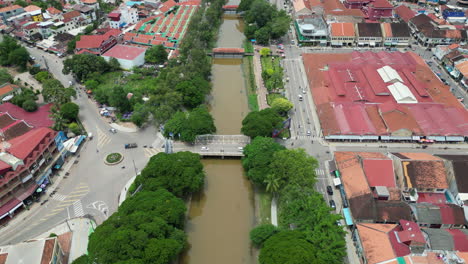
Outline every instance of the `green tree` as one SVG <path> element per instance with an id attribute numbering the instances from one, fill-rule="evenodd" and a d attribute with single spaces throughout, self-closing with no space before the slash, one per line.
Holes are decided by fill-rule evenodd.
<path id="1" fill-rule="evenodd" d="M 280 186 L 284 186 L 287 184 L 297 184 L 306 187 L 314 187 L 316 180 L 315 170 L 318 166 L 317 160 L 310 156 L 302 149 L 293 149 L 289 150 L 283 150 L 275 152 L 273 156 L 273 160 L 270 164 L 270 172 L 278 178 Z"/>
<path id="2" fill-rule="evenodd" d="M 318 249 L 308 241 L 306 235 L 300 231 L 285 230 L 275 234 L 265 241 L 263 248 L 260 252 L 259 259 L 259 264 L 302 264 L 306 263 L 315 264 L 320 264 L 324 263 L 315 259 L 314 252 L 318 250 Z"/>
<path id="3" fill-rule="evenodd" d="M 271 34 L 271 38 L 274 39 L 278 39 L 285 35 L 288 31 L 290 27 L 291 21 L 291 19 L 284 10 L 282 10 L 277 12 L 274 19 L 270 22 Z"/>
<path id="4" fill-rule="evenodd" d="M 36 94 L 35 94 L 33 90 L 24 88 L 21 93 L 14 96 L 11 102 L 16 105 L 22 107 L 23 107 L 24 102 L 29 101 L 36 101 L 38 98 Z"/>
<path id="5" fill-rule="evenodd" d="M 92 79 L 90 80 L 85 81 L 84 86 L 85 84 L 86 89 L 90 90 L 94 90 L 95 89 L 99 86 L 99 82 L 95 80 Z"/>
<path id="6" fill-rule="evenodd" d="M 165 49 L 163 45 L 155 45 L 157 46 L 152 46 L 152 47 L 146 50 L 145 57 L 145 61 L 148 63 L 158 64 L 162 64 L 167 61 L 168 57 L 168 54 Z"/>
<path id="7" fill-rule="evenodd" d="M 283 114 L 287 113 L 287 112 L 293 108 L 293 105 L 290 101 L 285 98 L 276 98 L 272 103 L 271 107 L 280 113 Z"/>
<path id="8" fill-rule="evenodd" d="M 41 83 L 42 83 L 48 79 L 52 78 L 51 77 L 49 73 L 50 72 L 45 71 L 42 71 L 38 72 L 38 73 L 34 75 L 35 79 L 39 81 Z"/>
<path id="9" fill-rule="evenodd" d="M 268 45 L 270 40 L 271 29 L 267 26 L 263 26 L 265 27 L 262 27 L 255 32 L 255 38 L 258 44 L 264 45 Z"/>
<path id="10" fill-rule="evenodd" d="M 77 123 L 73 122 L 68 125 L 69 130 L 76 135 L 80 135 L 82 131 L 81 130 L 81 129 Z"/>
<path id="11" fill-rule="evenodd" d="M 66 88 L 56 79 L 52 79 L 52 78 L 45 81 L 44 80 L 42 94 L 46 102 L 50 102 L 59 105 L 61 105 L 65 103 L 70 102 L 71 98 L 72 97 L 76 96 L 76 91 L 72 88 Z"/>
<path id="12" fill-rule="evenodd" d="M 63 73 L 66 74 L 72 73 L 75 78 L 81 81 L 86 81 L 90 75 L 95 73 L 100 74 L 107 72 L 111 69 L 108 63 L 104 59 L 103 57 L 87 54 L 79 54 L 65 60 L 64 63 Z"/>
<path id="13" fill-rule="evenodd" d="M 119 209 L 119 213 L 127 215 L 140 211 L 147 212 L 151 211 L 155 215 L 161 218 L 169 224 L 179 228 L 183 228 L 185 220 L 185 215 L 186 207 L 184 201 L 178 198 L 171 193 L 164 189 L 160 189 L 152 192 L 143 191 L 141 194 L 137 195 L 132 199 L 128 201 L 126 206 Z"/>
<path id="14" fill-rule="evenodd" d="M 28 3 L 26 1 L 22 0 L 18 0 L 14 1 L 15 6 L 16 5 L 21 5 L 19 6 L 24 7 L 28 6 Z"/>
<path id="15" fill-rule="evenodd" d="M 68 122 L 69 121 L 65 119 L 55 105 L 50 110 L 51 114 L 49 115 L 52 119 L 54 122 L 52 129 L 56 130 L 57 131 L 61 131 L 65 129 Z"/>
<path id="16" fill-rule="evenodd" d="M 273 159 L 273 154 L 279 150 L 283 150 L 286 148 L 279 144 L 274 141 L 274 139 L 266 137 L 255 137 L 250 144 L 247 145 L 244 149 L 244 156 L 242 159 L 242 166 L 246 169 L 247 173 L 247 177 L 255 184 L 259 186 L 264 186 L 265 182 L 266 176 L 270 174 L 270 168 L 269 166 Z"/>
<path id="17" fill-rule="evenodd" d="M 117 71 L 121 69 L 121 66 L 119 61 L 115 58 L 110 58 L 109 62 L 109 66 L 111 71 Z"/>
<path id="18" fill-rule="evenodd" d="M 67 53 L 72 54 L 73 54 L 76 47 L 76 42 L 80 40 L 81 39 L 81 35 L 80 34 L 76 36 L 71 40 L 67 43 Z"/>
<path id="19" fill-rule="evenodd" d="M 262 48 L 260 51 L 260 55 L 264 57 L 266 57 L 270 55 L 271 51 L 269 48 Z"/>
<path id="20" fill-rule="evenodd" d="M 268 174 L 264 180 L 265 188 L 267 192 L 274 194 L 276 194 L 280 188 L 280 181 L 279 177 L 275 174 L 271 173 L 272 174 Z"/>
<path id="21" fill-rule="evenodd" d="M 0 86 L 4 84 L 5 83 L 11 83 L 13 80 L 12 76 L 11 76 L 5 68 L 0 68 Z"/>
<path id="22" fill-rule="evenodd" d="M 274 110 L 269 108 L 263 110 L 250 112 L 244 119 L 242 122 L 242 127 L 241 129 L 242 133 L 253 138 L 257 136 L 271 137 L 272 134 L 275 128 L 278 128 L 282 120 L 281 116 Z"/>
<path id="23" fill-rule="evenodd" d="M 263 224 L 258 226 L 257 226 L 253 229 L 250 232 L 250 238 L 253 244 L 258 247 L 262 247 L 263 244 L 266 240 L 279 231 L 278 228 L 271 224 Z"/>
<path id="24" fill-rule="evenodd" d="M 200 106 L 187 113 L 179 112 L 177 113 L 166 123 L 164 133 L 166 137 L 169 137 L 172 133 L 174 137 L 183 141 L 190 142 L 195 141 L 197 135 L 209 134 L 214 133 L 216 129 L 213 118 L 205 106 Z"/>
<path id="25" fill-rule="evenodd" d="M 181 82 L 176 85 L 176 91 L 178 91 L 182 94 L 183 98 L 183 104 L 189 108 L 193 108 L 198 106 L 204 102 L 206 96 L 209 92 L 211 90 L 211 86 L 209 82 L 204 79 L 200 76 L 197 76 L 189 80 L 185 80 Z"/>
<path id="26" fill-rule="evenodd" d="M 304 231 L 307 238 L 317 249 L 314 253 L 317 263 L 341 263 L 346 254 L 346 246 L 344 238 L 345 233 L 341 226 L 336 225 L 336 221 L 342 218 L 341 216 L 330 213 L 330 207 L 326 204 L 322 194 L 317 192 L 311 187 L 306 187 L 296 184 L 292 184 L 282 190 L 280 198 L 280 206 L 282 209 L 279 215 L 279 222 L 281 226 L 287 228 L 293 223 L 297 230 Z"/>
<path id="27" fill-rule="evenodd" d="M 199 191 L 203 186 L 205 176 L 199 155 L 189 152 L 178 152 L 173 154 L 159 153 L 151 157 L 151 159 L 141 173 L 141 176 L 136 179 L 136 185 L 143 184 L 143 189 L 152 191 L 161 188 L 166 189 L 178 197 L 185 197 L 191 193 Z"/>
<path id="28" fill-rule="evenodd" d="M 249 10 L 245 12 L 245 20 L 249 23 L 254 23 L 260 28 L 261 28 L 267 25 L 270 21 L 274 19 L 274 17 L 276 9 L 273 5 L 266 1 L 260 0 L 254 0 L 250 6 Z"/>
<path id="29" fill-rule="evenodd" d="M 72 264 L 89 264 L 89 259 L 87 255 L 83 255 L 79 257 L 72 262 Z"/>
<path id="30" fill-rule="evenodd" d="M 29 60 L 30 56 L 27 50 L 23 47 L 19 47 L 10 52 L 8 58 L 9 64 L 18 66 L 23 71 L 27 69 L 27 64 Z"/>
<path id="31" fill-rule="evenodd" d="M 127 97 L 128 92 L 125 92 L 122 86 L 117 86 L 113 87 L 112 92 L 108 94 L 108 100 L 110 105 L 118 108 L 120 112 L 124 112 L 131 111 L 132 107 L 130 101 Z"/>
<path id="32" fill-rule="evenodd" d="M 72 102 L 69 102 L 64 104 L 60 107 L 60 111 L 63 117 L 68 120 L 76 120 L 78 116 L 79 110 L 79 106 L 76 104 Z"/>
<path id="33" fill-rule="evenodd" d="M 91 25 L 87 26 L 84 30 L 84 34 L 86 35 L 89 35 L 94 29 L 93 25 Z"/>
<path id="34" fill-rule="evenodd" d="M 145 122 L 147 122 L 147 121 L 149 117 L 149 109 L 147 105 L 138 103 L 134 105 L 133 109 L 133 113 L 131 117 L 131 121 L 136 125 L 139 127 L 142 127 Z"/>
<path id="35" fill-rule="evenodd" d="M 38 107 L 37 103 L 34 100 L 30 99 L 29 99 L 24 101 L 21 107 L 28 112 L 32 112 L 36 111 Z"/>

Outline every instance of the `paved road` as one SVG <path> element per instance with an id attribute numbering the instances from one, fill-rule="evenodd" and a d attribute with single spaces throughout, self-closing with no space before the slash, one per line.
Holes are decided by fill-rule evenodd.
<path id="1" fill-rule="evenodd" d="M 94 216 L 99 224 L 117 209 L 117 197 L 125 183 L 138 171 L 142 170 L 151 156 L 157 153 L 158 149 L 162 144 L 162 140 L 157 137 L 157 132 L 154 127 L 150 126 L 135 133 L 118 132 L 114 134 L 109 132 L 110 126 L 106 121 L 99 116 L 96 104 L 87 97 L 82 90 L 78 90 L 78 95 L 75 101 L 80 107 L 80 117 L 87 131 L 93 133 L 94 138 L 85 142 L 79 154 L 78 163 L 72 166 L 69 177 L 64 179 L 57 190 L 57 194 L 53 197 L 44 197 L 49 200 L 44 206 L 40 206 L 25 219 L 16 224 L 5 227 L 0 234 L 0 244 L 14 243 L 31 238 L 49 229 L 58 223 L 63 222 L 65 219 L 89 214 Z M 57 56 L 35 49 L 28 49 L 42 66 L 46 62 L 54 76 L 66 86 L 72 80 L 71 76 L 61 74 L 62 64 Z M 102 162 L 106 154 L 115 151 L 121 152 L 124 156 L 123 162 L 117 166 L 107 166 Z M 125 150 L 123 145 L 130 142 L 138 142 L 139 148 Z M 143 145 L 153 145 L 155 148 L 142 148 Z M 20 214 L 16 216 L 21 219 L 25 217 Z M 125 165 L 125 169 L 120 168 Z"/>

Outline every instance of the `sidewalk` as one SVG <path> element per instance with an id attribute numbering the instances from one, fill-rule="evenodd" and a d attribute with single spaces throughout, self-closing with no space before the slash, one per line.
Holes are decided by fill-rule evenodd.
<path id="1" fill-rule="evenodd" d="M 77 156 L 73 156 L 67 160 L 62 167 L 62 169 L 57 173 L 55 177 L 52 178 L 52 184 L 48 187 L 46 191 L 40 200 L 41 202 L 49 199 L 52 192 L 59 186 L 61 182 L 64 178 L 66 173 L 70 170 L 74 163 L 78 158 Z M 29 210 L 24 210 L 17 214 L 2 228 L 0 230 L 8 230 L 8 227 L 13 227 L 20 222 L 25 221 L 29 218 L 34 217 L 34 215 L 40 207 L 40 202 L 34 202 L 29 208 Z"/>
<path id="2" fill-rule="evenodd" d="M 273 197 L 271 205 L 271 221 L 272 225 L 276 226 L 276 227 L 278 226 L 277 213 L 277 199 L 274 197 Z"/>
<path id="3" fill-rule="evenodd" d="M 138 127 L 134 126 L 132 127 L 128 127 L 120 125 L 116 123 L 110 123 L 110 125 L 111 127 L 116 129 L 116 130 L 124 132 L 133 133 L 138 132 Z"/>
<path id="4" fill-rule="evenodd" d="M 119 207 L 126 199 L 127 191 L 131 185 L 132 185 L 136 178 L 136 176 L 133 176 L 125 185 L 122 189 L 118 199 L 119 201 L 118 200 Z"/>
<path id="5" fill-rule="evenodd" d="M 259 106 L 259 110 L 263 110 L 264 109 L 269 108 L 269 106 L 267 102 L 267 95 L 268 93 L 266 88 L 264 85 L 261 74 L 262 73 L 260 56 L 259 52 L 254 51 L 253 61 L 254 67 L 254 72 L 257 89 L 257 98 Z M 254 50 L 259 50 L 264 47 L 262 47 L 257 45 L 254 45 Z"/>

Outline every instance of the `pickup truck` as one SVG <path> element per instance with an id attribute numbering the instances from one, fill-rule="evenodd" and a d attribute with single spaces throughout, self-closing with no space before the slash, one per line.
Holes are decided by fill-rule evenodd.
<path id="1" fill-rule="evenodd" d="M 137 148 L 137 143 L 129 143 L 124 145 L 125 149 L 136 148 Z"/>

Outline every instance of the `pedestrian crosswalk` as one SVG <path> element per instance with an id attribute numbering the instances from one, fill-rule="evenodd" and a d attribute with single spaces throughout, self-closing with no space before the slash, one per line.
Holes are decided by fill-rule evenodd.
<path id="1" fill-rule="evenodd" d="M 67 197 L 66 195 L 60 194 L 54 194 L 50 197 L 54 200 L 60 201 L 64 201 Z"/>
<path id="2" fill-rule="evenodd" d="M 326 174 L 325 173 L 323 169 L 321 169 L 317 168 L 316 170 L 315 168 L 316 176 L 320 176 L 318 175 L 322 176 Z"/>
<path id="3" fill-rule="evenodd" d="M 108 211 L 108 207 L 105 202 L 101 201 L 96 201 L 86 206 L 86 208 L 94 209 L 100 211 L 106 216 L 107 216 Z"/>
<path id="4" fill-rule="evenodd" d="M 73 203 L 73 209 L 75 217 L 79 217 L 84 216 L 84 212 L 82 202 L 79 200 Z"/>
<path id="5" fill-rule="evenodd" d="M 101 148 L 107 144 L 110 143 L 111 139 L 108 135 L 101 130 L 102 129 L 97 128 L 97 141 L 98 139 L 97 147 L 100 148 Z"/>
<path id="6" fill-rule="evenodd" d="M 149 158 L 150 158 L 154 155 L 159 154 L 157 153 L 161 152 L 161 149 L 153 148 L 143 148 L 144 152 L 144 155 Z"/>

